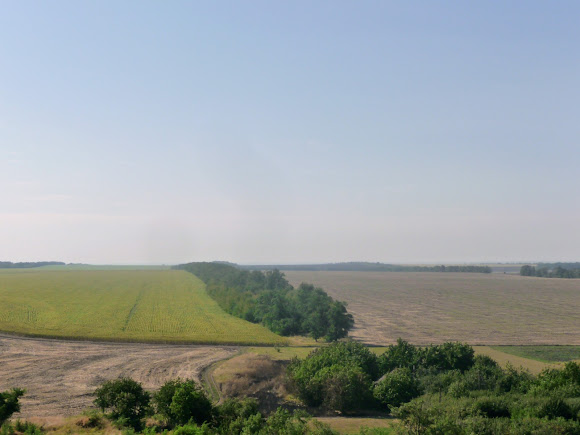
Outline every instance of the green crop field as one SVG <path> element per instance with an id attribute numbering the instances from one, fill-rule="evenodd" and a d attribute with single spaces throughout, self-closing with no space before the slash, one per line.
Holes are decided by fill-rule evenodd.
<path id="1" fill-rule="evenodd" d="M 521 357 L 548 363 L 559 362 L 566 362 L 576 360 L 580 360 L 580 346 L 494 346 L 493 349 L 501 351 L 505 353 Z"/>
<path id="2" fill-rule="evenodd" d="M 28 269 L 24 270 L 3 270 L 0 274 L 0 331 L 11 333 L 39 336 L 104 340 L 241 344 L 285 344 L 286 340 L 263 327 L 234 317 L 226 313 L 205 293 L 205 285 L 193 275 L 184 271 L 166 270 L 80 270 L 58 271 Z"/>
<path id="3" fill-rule="evenodd" d="M 506 274 L 395 272 L 308 272 L 290 271 L 285 273 L 291 283 L 296 286 L 301 282 L 310 282 L 325 289 L 332 297 L 348 303 L 347 309 L 354 315 L 355 327 L 350 336 L 367 343 L 381 345 L 393 343 L 399 337 L 418 345 L 458 340 L 474 345 L 580 345 L 580 280 L 526 277 Z"/>

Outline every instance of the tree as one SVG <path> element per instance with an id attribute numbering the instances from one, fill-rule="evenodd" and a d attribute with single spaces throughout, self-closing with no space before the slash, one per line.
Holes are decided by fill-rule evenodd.
<path id="1" fill-rule="evenodd" d="M 336 395 L 340 394 L 341 382 L 353 382 L 353 390 L 348 390 L 349 386 L 344 386 L 346 394 L 358 394 L 358 388 L 362 385 L 368 383 L 367 388 L 370 393 L 370 382 L 378 377 L 377 356 L 361 343 L 353 342 L 337 342 L 325 347 L 320 348 L 310 353 L 304 360 L 294 359 L 288 367 L 288 376 L 290 383 L 300 398 L 309 406 L 321 406 L 326 400 L 325 407 L 341 410 L 346 410 L 350 407 L 348 403 L 344 405 L 340 404 L 337 399 L 328 399 L 328 394 Z"/>
<path id="2" fill-rule="evenodd" d="M 378 359 L 381 374 L 387 373 L 397 368 L 405 367 L 414 370 L 419 365 L 420 351 L 416 346 L 412 345 L 406 341 L 399 338 L 396 345 L 390 345 L 387 349 Z"/>
<path id="3" fill-rule="evenodd" d="M 522 265 L 520 269 L 520 275 L 523 276 L 534 276 L 536 275 L 536 271 L 535 267 L 528 265 Z"/>
<path id="4" fill-rule="evenodd" d="M 404 403 L 408 402 L 419 395 L 419 383 L 408 368 L 397 368 L 392 371 L 384 375 L 375 385 L 373 391 L 374 397 L 384 406 L 388 409 L 399 406 Z"/>
<path id="5" fill-rule="evenodd" d="M 167 381 L 153 397 L 153 401 L 156 406 L 157 412 L 165 418 L 173 425 L 180 425 L 185 424 L 192 420 L 197 424 L 202 424 L 211 419 L 212 413 L 212 405 L 202 389 L 192 380 L 184 380 L 179 379 Z"/>
<path id="6" fill-rule="evenodd" d="M 338 411 L 342 413 L 364 409 L 370 405 L 372 401 L 371 389 L 370 388 L 372 383 L 369 376 L 363 372 L 361 368 L 355 365 L 339 365 L 337 364 L 323 369 L 317 373 L 316 380 L 322 386 L 323 398 L 323 406 L 330 410 Z"/>
<path id="7" fill-rule="evenodd" d="M 26 390 L 15 388 L 9 391 L 0 392 L 0 427 L 15 413 L 20 411 L 19 398 L 24 395 L 25 391 Z"/>
<path id="8" fill-rule="evenodd" d="M 150 410 L 149 406 L 150 398 L 149 393 L 144 390 L 141 384 L 129 378 L 119 378 L 121 379 L 111 380 L 104 383 L 94 393 L 96 397 L 94 403 L 104 412 L 109 409 L 109 418 L 115 420 L 124 425 L 128 425 L 138 431 L 142 426 L 142 419 L 147 416 Z"/>
<path id="9" fill-rule="evenodd" d="M 345 303 L 338 301 L 333 301 L 330 307 L 328 314 L 329 328 L 325 337 L 327 341 L 334 341 L 347 336 L 349 331 L 354 325 L 354 320 L 351 314 L 348 313 L 346 309 Z"/>

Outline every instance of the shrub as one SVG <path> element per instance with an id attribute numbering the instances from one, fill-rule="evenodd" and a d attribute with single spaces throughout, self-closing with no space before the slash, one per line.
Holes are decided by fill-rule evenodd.
<path id="1" fill-rule="evenodd" d="M 153 397 L 154 402 L 158 413 L 168 420 L 171 425 L 183 425 L 192 420 L 199 425 L 211 419 L 212 411 L 212 405 L 202 389 L 192 380 L 184 380 L 178 379 L 166 382 Z"/>
<path id="2" fill-rule="evenodd" d="M 396 345 L 389 345 L 386 351 L 378 357 L 378 362 L 381 375 L 390 372 L 396 368 L 408 368 L 414 371 L 419 365 L 420 355 L 421 351 L 415 346 L 410 344 L 406 341 L 399 338 Z"/>
<path id="3" fill-rule="evenodd" d="M 447 342 L 440 345 L 431 346 L 426 348 L 421 351 L 420 360 L 420 364 L 426 367 L 434 367 L 440 370 L 459 370 L 463 372 L 474 366 L 474 351 L 471 346 L 457 342 Z"/>
<path id="4" fill-rule="evenodd" d="M 261 421 L 262 417 L 258 410 L 258 403 L 256 399 L 252 398 L 244 399 L 228 399 L 214 409 L 214 424 L 218 429 L 218 433 L 241 433 L 247 425 L 254 426 L 256 421 Z"/>
<path id="5" fill-rule="evenodd" d="M 140 430 L 142 426 L 142 420 L 149 412 L 150 395 L 143 388 L 141 384 L 129 378 L 120 378 L 122 379 L 111 380 L 104 383 L 94 393 L 96 397 L 94 403 L 104 412 L 109 409 L 108 417 L 114 420 L 121 426 L 130 426 L 136 430 Z"/>
<path id="6" fill-rule="evenodd" d="M 15 413 L 20 411 L 19 398 L 24 395 L 25 391 L 26 390 L 15 388 L 9 391 L 0 392 L 0 426 L 6 421 Z"/>
<path id="7" fill-rule="evenodd" d="M 538 417 L 543 418 L 554 419 L 560 417 L 566 419 L 571 419 L 576 417 L 573 413 L 571 407 L 565 402 L 563 398 L 559 397 L 549 397 L 539 408 L 538 413 Z"/>
<path id="8" fill-rule="evenodd" d="M 419 395 L 419 385 L 417 380 L 408 368 L 398 368 L 383 376 L 375 385 L 373 391 L 374 397 L 384 406 L 388 409 L 399 406 L 404 403 L 408 402 Z"/>
<path id="9" fill-rule="evenodd" d="M 509 418 L 511 415 L 509 407 L 506 401 L 499 397 L 482 397 L 475 401 L 472 408 L 472 412 L 476 415 L 481 415 L 487 418 L 503 418 L 501 417 Z"/>
<path id="10" fill-rule="evenodd" d="M 340 342 L 326 347 L 320 348 L 310 353 L 304 360 L 294 359 L 288 367 L 288 375 L 290 386 L 305 403 L 310 406 L 320 406 L 324 400 L 325 381 L 328 376 L 328 371 L 323 375 L 319 375 L 320 371 L 335 366 L 346 367 L 356 367 L 370 380 L 376 379 L 379 372 L 377 358 L 366 346 L 355 342 Z M 337 373 L 339 369 L 335 368 L 333 373 Z"/>
<path id="11" fill-rule="evenodd" d="M 343 365 L 332 365 L 334 366 L 324 368 L 318 372 L 314 378 L 315 383 L 320 386 L 320 391 L 323 399 L 322 403 L 325 408 L 332 410 L 339 411 L 343 413 L 361 409 L 369 406 L 372 402 L 371 387 L 372 383 L 368 375 L 362 371 L 360 367 L 353 365 L 341 366 Z"/>

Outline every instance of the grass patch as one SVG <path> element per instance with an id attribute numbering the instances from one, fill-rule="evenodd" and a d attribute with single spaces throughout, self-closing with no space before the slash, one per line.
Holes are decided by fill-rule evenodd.
<path id="1" fill-rule="evenodd" d="M 359 433 L 362 428 L 376 429 L 391 429 L 399 420 L 389 417 L 314 417 L 319 421 L 329 425 L 334 430 L 342 434 L 352 434 Z"/>
<path id="2" fill-rule="evenodd" d="M 580 346 L 553 346 L 492 346 L 493 349 L 509 354 L 521 357 L 535 360 L 547 363 L 562 362 L 566 362 L 576 360 L 580 360 Z"/>

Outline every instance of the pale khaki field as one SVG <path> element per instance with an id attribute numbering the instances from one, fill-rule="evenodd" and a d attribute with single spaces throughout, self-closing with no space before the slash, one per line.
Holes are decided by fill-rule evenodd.
<path id="1" fill-rule="evenodd" d="M 121 377 L 130 377 L 142 383 L 146 389 L 153 390 L 157 389 L 167 381 L 178 377 L 199 379 L 200 372 L 205 367 L 217 361 L 235 354 L 237 347 L 210 346 L 172 345 L 125 343 L 99 343 L 14 337 L 0 335 L 0 392 L 15 387 L 26 389 L 26 394 L 21 400 L 21 412 L 15 416 L 22 418 L 66 416 L 77 415 L 86 409 L 93 407 L 93 392 L 104 381 Z"/>
<path id="2" fill-rule="evenodd" d="M 205 285 L 198 278 L 184 271 L 170 270 L 105 270 L 57 271 L 29 269 L 15 271 L 5 270 L 0 273 L 0 331 L 33 336 L 120 341 L 180 342 L 215 344 L 284 344 L 288 341 L 259 325 L 253 324 L 225 313 L 205 291 Z"/>
<path id="3" fill-rule="evenodd" d="M 284 273 L 294 286 L 307 281 L 325 289 L 332 297 L 348 303 L 348 310 L 354 315 L 355 327 L 350 336 L 369 344 L 383 345 L 393 343 L 400 337 L 414 344 L 428 344 L 454 340 L 483 345 L 580 344 L 580 280 L 551 279 L 498 274 L 450 273 L 358 272 L 298 272 L 290 271 Z"/>

